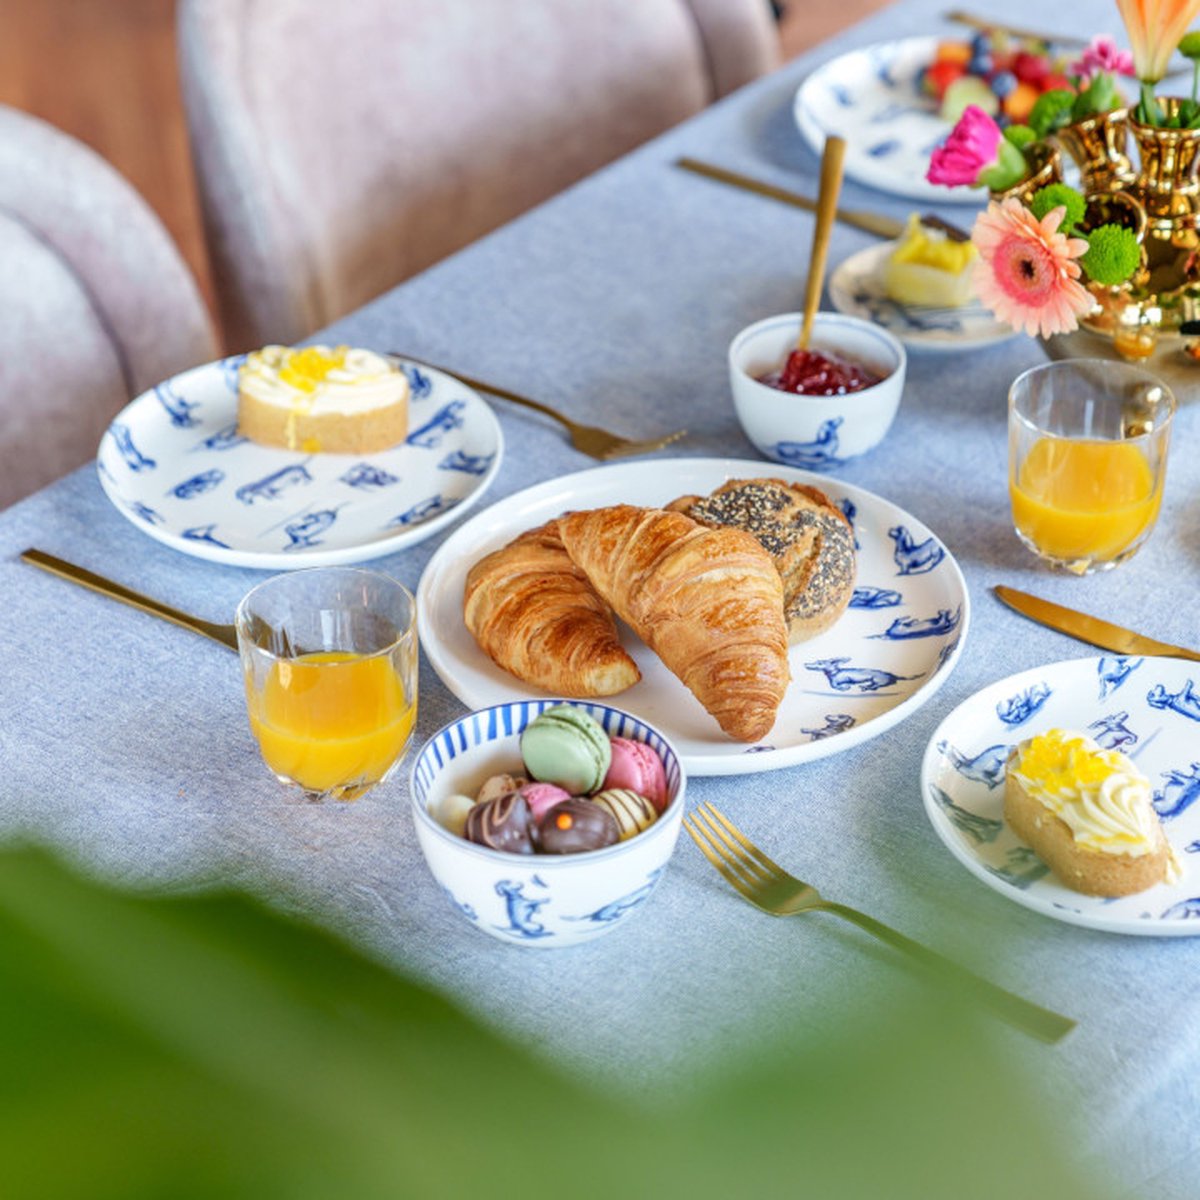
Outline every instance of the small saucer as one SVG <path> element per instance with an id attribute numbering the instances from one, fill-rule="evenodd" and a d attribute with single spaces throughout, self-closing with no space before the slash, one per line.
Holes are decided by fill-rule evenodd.
<path id="1" fill-rule="evenodd" d="M 865 249 L 845 260 L 834 270 L 829 282 L 829 292 L 833 305 L 839 312 L 871 321 L 887 330 L 911 349 L 945 353 L 957 353 L 986 348 L 1006 341 L 1017 335 L 1015 331 L 977 303 L 955 308 L 931 308 L 903 304 L 887 296 L 883 281 L 885 264 L 897 245 L 890 241 Z"/>

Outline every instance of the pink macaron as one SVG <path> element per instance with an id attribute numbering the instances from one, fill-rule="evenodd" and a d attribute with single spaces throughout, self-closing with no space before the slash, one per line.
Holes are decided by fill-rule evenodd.
<path id="1" fill-rule="evenodd" d="M 667 807 L 667 784 L 663 763 L 655 751 L 645 743 L 621 737 L 612 737 L 611 742 L 611 765 L 602 785 L 602 789 L 627 788 L 643 796 L 651 802 L 660 814 Z"/>
<path id="2" fill-rule="evenodd" d="M 535 821 L 539 821 L 549 809 L 570 798 L 572 794 L 555 784 L 541 782 L 525 783 L 520 789 L 520 793 L 525 799 L 533 815 Z"/>

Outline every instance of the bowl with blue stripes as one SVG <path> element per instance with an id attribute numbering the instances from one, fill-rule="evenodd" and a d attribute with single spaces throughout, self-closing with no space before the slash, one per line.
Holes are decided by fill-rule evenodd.
<path id="1" fill-rule="evenodd" d="M 419 844 L 435 882 L 450 903 L 474 928 L 506 942 L 536 948 L 558 948 L 592 940 L 622 925 L 644 906 L 664 873 L 678 838 L 684 812 L 686 776 L 674 747 L 661 732 L 630 713 L 596 702 L 529 698 L 477 710 L 443 727 L 426 742 L 413 763 L 411 782 L 412 814 Z M 595 718 L 609 735 L 648 743 L 664 763 L 668 789 L 668 805 L 653 826 L 608 848 L 566 855 L 506 853 L 473 843 L 441 826 L 431 812 L 447 794 L 474 796 L 487 778 L 500 773 L 521 774 L 520 734 L 540 713 L 560 703 L 578 707 Z"/>

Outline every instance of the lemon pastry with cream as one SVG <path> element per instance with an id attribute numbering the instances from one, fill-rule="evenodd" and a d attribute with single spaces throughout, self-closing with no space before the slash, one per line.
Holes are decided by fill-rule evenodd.
<path id="1" fill-rule="evenodd" d="M 1053 729 L 1016 745 L 1007 762 L 1004 815 L 1013 830 L 1028 843 L 1064 884 L 1084 894 L 1108 897 L 1129 895 L 1179 877 L 1179 865 L 1151 803 L 1151 784 L 1127 756 L 1116 750 L 1105 750 L 1085 734 Z"/>
<path id="2" fill-rule="evenodd" d="M 300 451 L 362 454 L 387 449 L 402 441 L 407 434 L 409 384 L 401 369 L 370 350 L 342 346 L 293 348 L 273 345 L 247 355 L 238 375 L 238 431 L 256 443 Z"/>
<path id="3" fill-rule="evenodd" d="M 900 303 L 928 307 L 962 307 L 973 299 L 972 270 L 978 251 L 969 240 L 960 240 L 937 228 L 924 224 L 918 215 L 909 216 L 907 229 L 884 266 L 883 284 L 888 296 Z"/>

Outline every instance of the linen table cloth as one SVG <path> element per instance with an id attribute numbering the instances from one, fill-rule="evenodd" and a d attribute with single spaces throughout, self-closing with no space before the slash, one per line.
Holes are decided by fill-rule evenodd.
<path id="1" fill-rule="evenodd" d="M 344 934 L 378 958 L 448 993 L 486 1022 L 584 1077 L 620 1091 L 685 1078 L 706 1054 L 759 1046 L 785 1023 L 815 1032 L 835 1006 L 887 1007 L 919 984 L 859 935 L 823 917 L 780 923 L 752 911 L 683 838 L 652 902 L 613 935 L 562 953 L 526 953 L 473 931 L 436 888 L 415 845 L 406 772 L 353 806 L 289 804 L 260 761 L 246 721 L 238 660 L 219 646 L 36 571 L 15 557 L 27 545 L 54 552 L 208 619 L 229 621 L 239 598 L 264 574 L 191 559 L 145 537 L 108 503 L 88 466 L 0 515 L 0 761 L 0 832 L 35 835 L 99 875 L 133 885 L 188 890 L 235 884 Z M 809 765 L 749 776 L 690 780 L 690 804 L 712 800 L 774 857 L 825 891 L 976 967 L 1012 990 L 1079 1019 L 1079 1029 L 1055 1049 L 1000 1031 L 1066 1104 L 1087 1111 L 1092 1142 L 1077 1153 L 1104 1152 L 1128 1194 L 1194 1198 L 1200 1188 L 1200 941 L 1116 936 L 1065 925 L 1018 907 L 974 879 L 945 850 L 923 815 L 919 762 L 936 724 L 967 695 L 1011 673 L 1092 652 L 1005 610 L 987 590 L 1001 581 L 1128 624 L 1169 642 L 1200 644 L 1193 601 L 1199 573 L 1200 405 L 1184 397 L 1176 421 L 1163 510 L 1151 541 L 1128 565 L 1084 581 L 1043 571 L 1012 533 L 1007 496 L 1006 389 L 1017 373 L 1044 360 L 1038 345 L 1024 337 L 965 356 L 911 353 L 904 402 L 884 444 L 837 475 L 891 499 L 933 528 L 968 578 L 974 616 L 962 659 L 943 689 L 912 717 L 873 741 Z M 794 89 L 819 63 L 855 47 L 933 31 L 962 36 L 940 21 L 941 0 L 904 0 L 678 128 L 335 325 L 318 339 L 400 351 L 531 394 L 580 419 L 642 437 L 686 426 L 691 434 L 669 454 L 757 458 L 733 417 L 725 358 L 731 336 L 755 319 L 799 307 L 813 222 L 808 214 L 680 172 L 670 164 L 686 153 L 815 194 L 818 165 L 791 120 Z M 572 449 L 556 425 L 495 400 L 507 443 L 503 467 L 481 506 L 535 483 L 596 465 Z M 1119 32 L 1116 5 L 1087 0 L 1062 13 L 1025 0 L 989 7 L 1008 23 Z M 463 708 L 423 662 L 417 745 Z M 373 563 L 413 588 L 442 536 Z M 842 204 L 906 216 L 913 203 L 845 182 Z M 831 265 L 874 241 L 840 225 L 832 236 Z M 1008 933 L 1002 958 L 988 962 L 989 930 L 1002 920 Z M 971 210 L 947 205 L 944 216 L 969 222 Z"/>

